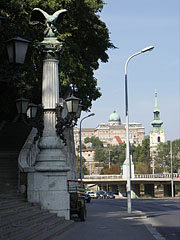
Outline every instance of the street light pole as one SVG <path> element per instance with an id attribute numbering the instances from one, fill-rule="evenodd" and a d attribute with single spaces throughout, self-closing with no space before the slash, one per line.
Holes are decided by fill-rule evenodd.
<path id="1" fill-rule="evenodd" d="M 130 60 L 134 57 L 142 53 L 153 50 L 154 47 L 152 46 L 148 46 L 150 47 L 145 48 L 138 52 L 130 56 L 127 60 L 125 64 L 125 106 L 126 124 L 126 157 L 127 175 L 127 201 L 128 213 L 131 213 L 131 174 L 130 151 L 129 134 L 129 118 L 128 101 L 128 93 L 127 76 L 127 67 Z"/>
<path id="2" fill-rule="evenodd" d="M 173 160 L 172 147 L 172 141 L 170 141 L 170 147 L 171 161 L 171 187 L 172 199 L 174 196 L 174 187 L 173 184 L 174 186 L 173 181 Z"/>
<path id="3" fill-rule="evenodd" d="M 109 169 L 111 166 L 111 152 L 113 151 L 109 150 Z"/>
<path id="4" fill-rule="evenodd" d="M 80 134 L 79 138 L 80 142 L 80 179 L 82 182 L 82 148 L 81 133 L 81 129 L 82 121 L 85 119 L 95 115 L 93 112 L 92 114 L 90 114 L 87 116 L 81 119 L 80 124 Z"/>

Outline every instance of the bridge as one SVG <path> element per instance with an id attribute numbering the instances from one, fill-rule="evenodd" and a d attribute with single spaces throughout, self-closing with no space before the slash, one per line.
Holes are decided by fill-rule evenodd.
<path id="1" fill-rule="evenodd" d="M 149 195 L 153 197 L 154 196 L 155 188 L 159 185 L 163 185 L 164 191 L 164 196 L 171 196 L 171 183 L 173 180 L 174 189 L 175 191 L 175 186 L 180 183 L 180 174 L 178 173 L 173 173 L 173 178 L 170 173 L 158 174 L 134 174 L 133 178 L 131 178 L 131 183 L 132 197 L 139 197 L 140 195 L 140 185 L 144 185 L 144 191 L 145 195 Z M 84 182 L 88 184 L 97 184 L 102 189 L 107 189 L 107 185 L 112 191 L 118 192 L 119 196 L 126 196 L 126 187 L 127 179 L 120 175 L 85 175 L 83 179 Z"/>

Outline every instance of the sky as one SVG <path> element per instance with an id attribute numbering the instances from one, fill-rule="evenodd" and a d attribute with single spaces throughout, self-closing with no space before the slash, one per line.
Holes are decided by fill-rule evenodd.
<path id="1" fill-rule="evenodd" d="M 92 107 L 90 113 L 82 112 L 81 119 L 91 113 L 96 115 L 85 119 L 82 123 L 82 128 L 95 128 L 101 123 L 108 123 L 109 115 L 115 110 L 120 116 L 122 123 L 125 123 L 125 109 L 124 70 L 126 61 L 130 56 L 148 46 L 154 46 L 153 51 L 144 53 L 137 56 L 130 60 L 128 64 L 128 91 L 129 113 L 129 122 L 137 122 L 142 123 L 145 128 L 145 135 L 148 135 L 152 128 L 155 93 L 157 89 L 158 104 L 160 111 L 160 117 L 163 122 L 162 129 L 165 129 L 166 141 L 171 140 L 180 139 L 180 0 L 135 0 L 106 0 L 106 4 L 100 14 L 101 20 L 106 23 L 107 28 L 109 29 L 111 42 L 118 48 L 108 50 L 109 59 L 108 63 L 100 63 L 100 68 L 94 72 L 98 85 L 103 96 L 92 103 Z"/>

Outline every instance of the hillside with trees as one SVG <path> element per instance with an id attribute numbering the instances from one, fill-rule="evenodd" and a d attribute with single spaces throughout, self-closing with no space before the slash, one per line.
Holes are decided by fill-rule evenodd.
<path id="1" fill-rule="evenodd" d="M 85 144 L 90 142 L 95 150 L 94 160 L 97 164 L 95 166 L 103 168 L 100 174 L 121 174 L 122 170 L 122 166 L 126 157 L 126 144 L 122 144 L 114 146 L 103 147 L 102 143 L 97 137 L 93 137 L 85 139 Z M 148 136 L 143 140 L 142 145 L 135 146 L 130 144 L 130 155 L 132 155 L 133 162 L 135 167 L 135 174 L 139 174 L 143 173 L 152 174 L 152 158 L 150 155 L 150 140 Z M 164 173 L 162 172 L 171 173 L 171 166 L 170 145 L 169 141 L 165 143 L 160 143 L 157 148 L 157 151 L 154 158 L 155 164 L 155 173 Z M 174 140 L 172 143 L 173 149 L 172 153 L 173 157 L 173 172 L 180 172 L 180 140 Z M 162 164 L 165 163 L 165 166 Z M 110 169 L 109 167 L 110 164 Z"/>

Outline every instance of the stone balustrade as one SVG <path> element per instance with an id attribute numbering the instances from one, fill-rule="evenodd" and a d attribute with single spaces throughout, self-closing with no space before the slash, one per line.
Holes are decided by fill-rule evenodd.
<path id="1" fill-rule="evenodd" d="M 37 140 L 34 144 L 34 137 L 35 137 L 37 133 L 37 129 L 33 128 L 30 133 L 19 155 L 18 160 L 18 166 L 20 171 L 23 172 L 28 172 L 33 170 L 33 165 L 34 167 L 37 157 L 38 153 L 39 154 L 38 142 Z"/>
<path id="2" fill-rule="evenodd" d="M 171 179 L 171 173 L 159 173 L 155 174 L 135 174 L 133 179 L 143 179 L 147 178 L 151 179 L 158 178 L 167 178 Z M 101 180 L 106 179 L 106 180 L 110 179 L 108 180 L 117 179 L 121 179 L 124 177 L 121 175 L 84 175 L 84 179 L 103 179 Z M 177 178 L 180 177 L 180 174 L 178 173 L 173 173 L 173 178 Z"/>

